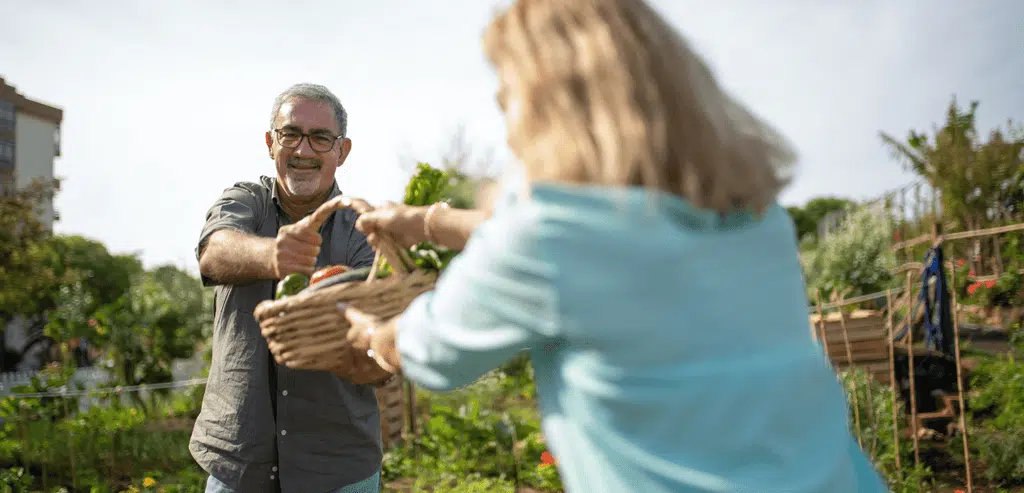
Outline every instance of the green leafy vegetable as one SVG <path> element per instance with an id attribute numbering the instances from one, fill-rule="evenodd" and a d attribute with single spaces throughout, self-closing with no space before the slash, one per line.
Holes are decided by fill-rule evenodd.
<path id="1" fill-rule="evenodd" d="M 419 163 L 415 173 L 407 185 L 405 193 L 404 204 L 414 206 L 423 206 L 432 204 L 446 199 L 452 187 L 452 177 L 443 170 L 435 168 L 426 163 Z"/>
<path id="2" fill-rule="evenodd" d="M 411 206 L 425 206 L 449 199 L 456 190 L 452 183 L 457 180 L 447 171 L 432 167 L 427 163 L 419 163 L 414 174 L 411 178 L 406 187 L 404 203 Z M 409 252 L 414 264 L 411 267 L 427 270 L 440 271 L 444 269 L 457 252 L 428 242 L 424 242 L 412 247 Z M 393 268 L 383 261 L 378 271 L 378 277 L 385 277 L 393 273 Z"/>

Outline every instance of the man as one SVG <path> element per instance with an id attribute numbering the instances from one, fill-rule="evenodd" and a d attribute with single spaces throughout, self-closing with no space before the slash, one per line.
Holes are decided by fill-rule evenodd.
<path id="1" fill-rule="evenodd" d="M 262 177 L 258 183 L 241 182 L 226 190 L 210 209 L 196 250 L 203 284 L 216 286 L 213 358 L 203 404 L 190 441 L 190 453 L 209 474 L 206 492 L 270 493 L 378 492 L 382 456 L 379 414 L 374 388 L 391 376 L 378 366 L 359 362 L 349 374 L 340 376 L 325 372 L 295 370 L 275 364 L 252 313 L 257 303 L 273 297 L 275 281 L 291 273 L 311 274 L 319 267 L 336 264 L 360 267 L 372 264 L 374 254 L 364 235 L 354 228 L 357 213 L 348 209 L 334 213 L 318 231 L 311 227 L 307 215 L 326 201 L 341 194 L 334 176 L 351 151 L 351 140 L 346 137 L 347 115 L 339 100 L 323 86 L 299 83 L 278 96 L 273 106 L 271 126 L 264 139 L 276 167 L 276 178 Z"/>

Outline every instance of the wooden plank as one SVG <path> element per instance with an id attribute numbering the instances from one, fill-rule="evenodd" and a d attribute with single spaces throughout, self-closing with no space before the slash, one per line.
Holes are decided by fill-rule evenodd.
<path id="1" fill-rule="evenodd" d="M 851 342 L 857 342 L 875 340 L 885 340 L 887 334 L 884 328 L 878 328 L 877 330 L 869 331 L 862 331 L 849 334 L 848 340 Z M 845 344 L 845 340 L 840 332 L 834 333 L 826 332 L 825 339 L 830 346 L 836 344 Z"/>
<path id="2" fill-rule="evenodd" d="M 871 352 L 855 353 L 853 355 L 853 361 L 856 366 L 860 366 L 862 363 L 866 364 L 881 361 L 887 362 L 888 352 L 887 348 Z M 832 357 L 833 364 L 839 365 L 848 363 L 848 359 L 845 353 L 837 354 Z"/>
<path id="3" fill-rule="evenodd" d="M 851 323 L 847 325 L 847 331 L 852 333 L 867 330 L 872 330 L 878 327 L 883 327 L 886 325 L 880 320 L 874 319 L 872 320 L 863 320 L 858 323 Z M 836 323 L 826 322 L 824 325 L 826 331 L 837 331 L 842 329 L 841 323 Z"/>
<path id="4" fill-rule="evenodd" d="M 401 441 L 405 426 L 404 411 L 404 396 L 401 384 L 401 379 L 396 379 L 376 391 L 378 406 L 380 410 L 381 432 L 383 445 L 386 450 L 394 446 Z"/>
<path id="5" fill-rule="evenodd" d="M 847 325 L 847 331 L 852 333 L 867 330 L 873 330 L 878 327 L 883 327 L 886 325 L 883 321 L 876 319 L 864 320 L 858 323 L 851 323 Z M 839 323 L 833 323 L 827 322 L 823 325 L 826 331 L 838 331 L 842 330 L 842 325 Z"/>
<path id="6" fill-rule="evenodd" d="M 873 350 L 880 347 L 888 349 L 888 342 L 883 338 L 873 338 L 861 340 L 850 341 L 850 347 L 853 352 L 864 350 Z M 833 341 L 829 341 L 829 350 L 841 349 L 845 351 L 845 342 L 841 341 Z"/>

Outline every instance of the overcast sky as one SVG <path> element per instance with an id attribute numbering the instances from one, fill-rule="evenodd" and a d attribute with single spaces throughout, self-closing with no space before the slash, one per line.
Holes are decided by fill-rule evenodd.
<path id="1" fill-rule="evenodd" d="M 26 96 L 64 108 L 63 153 L 55 167 L 64 184 L 56 202 L 61 218 L 56 231 L 99 239 L 115 252 L 139 252 L 147 266 L 170 262 L 195 271 L 193 249 L 209 205 L 226 186 L 274 172 L 263 141 L 273 97 L 294 82 L 320 82 L 335 90 L 349 111 L 353 152 L 337 177 L 344 192 L 374 200 L 400 198 L 410 160 L 436 161 L 460 124 L 477 150 L 495 149 L 499 160 L 508 160 L 503 123 L 494 100 L 495 77 L 483 58 L 479 37 L 498 2 L 491 0 L 377 0 L 271 1 L 0 0 L 0 75 Z M 912 180 L 879 144 L 879 130 L 903 136 L 912 128 L 926 130 L 941 119 L 951 97 L 980 100 L 979 119 L 983 130 L 1024 116 L 1024 2 L 1017 0 L 855 0 L 665 0 L 653 2 L 709 60 L 725 86 L 794 141 L 802 157 L 796 183 L 782 197 L 787 204 L 826 194 L 866 199 Z"/>

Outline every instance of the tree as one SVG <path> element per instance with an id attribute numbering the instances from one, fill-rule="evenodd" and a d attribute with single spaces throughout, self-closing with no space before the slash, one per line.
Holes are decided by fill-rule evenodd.
<path id="1" fill-rule="evenodd" d="M 47 181 L 37 180 L 27 186 L 0 195 L 0 321 L 4 326 L 16 315 L 36 315 L 42 311 L 40 292 L 51 292 L 59 282 L 58 276 L 44 265 L 42 260 L 46 255 L 46 240 L 52 235 L 39 218 L 40 206 L 46 200 L 51 199 L 59 187 L 59 180 Z"/>
<path id="2" fill-rule="evenodd" d="M 135 385 L 171 382 L 174 361 L 191 357 L 200 342 L 212 333 L 212 298 L 196 278 L 173 266 L 162 266 L 148 272 L 141 272 L 135 275 L 130 286 L 122 295 L 108 303 L 98 304 L 96 293 L 81 281 L 61 288 L 58 308 L 52 310 L 47 330 L 49 335 L 57 340 L 86 339 L 102 349 L 104 362 L 113 370 L 116 383 L 123 385 Z"/>
<path id="3" fill-rule="evenodd" d="M 793 219 L 799 239 L 810 238 L 816 238 L 821 221 L 831 213 L 849 209 L 856 205 L 854 201 L 842 198 L 832 197 L 820 197 L 809 200 L 803 207 L 795 206 L 788 207 L 787 210 Z"/>
<path id="4" fill-rule="evenodd" d="M 975 114 L 979 103 L 973 100 L 966 109 L 961 109 L 954 97 L 948 108 L 943 126 L 935 128 L 933 137 L 911 130 L 906 140 L 902 142 L 884 133 L 880 134 L 883 142 L 906 168 L 923 178 L 939 192 L 944 219 L 952 223 L 951 227 L 971 230 L 983 228 L 995 223 L 1024 221 L 1024 128 L 1010 120 L 1005 129 L 996 128 L 990 132 L 986 141 L 977 131 Z M 977 255 L 968 256 L 969 270 L 980 273 L 990 270 L 1004 271 L 1003 248 L 998 237 L 985 241 L 974 239 L 974 249 Z M 985 259 L 993 259 L 994 266 L 985 266 Z M 1013 255 L 1020 252 L 1007 252 Z"/>
<path id="5" fill-rule="evenodd" d="M 934 129 L 933 138 L 912 129 L 904 143 L 885 133 L 880 134 L 882 141 L 906 168 L 925 179 L 940 192 L 943 209 L 947 219 L 953 219 L 961 228 L 978 229 L 993 220 L 1006 219 L 1024 220 L 1020 206 L 1024 184 L 1024 128 L 1009 121 L 1006 129 L 993 129 L 985 141 L 977 131 L 975 114 L 979 103 L 973 100 L 967 109 L 961 109 L 954 97 L 947 110 L 944 126 Z"/>

